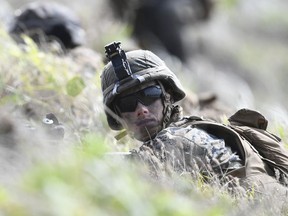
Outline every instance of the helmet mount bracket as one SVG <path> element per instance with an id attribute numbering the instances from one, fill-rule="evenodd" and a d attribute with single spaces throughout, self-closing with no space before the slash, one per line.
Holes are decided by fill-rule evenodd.
<path id="1" fill-rule="evenodd" d="M 124 50 L 122 50 L 120 46 L 121 42 L 113 42 L 105 46 L 105 52 L 107 57 L 112 63 L 116 76 L 118 79 L 118 81 L 122 80 L 132 75 L 131 69 L 129 64 L 127 60 L 126 54 L 125 54 Z"/>

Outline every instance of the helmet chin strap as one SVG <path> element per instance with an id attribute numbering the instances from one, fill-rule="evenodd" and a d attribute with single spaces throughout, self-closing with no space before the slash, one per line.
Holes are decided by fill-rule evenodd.
<path id="1" fill-rule="evenodd" d="M 178 105 L 174 105 L 173 102 L 174 102 L 173 99 L 170 94 L 166 92 L 164 87 L 162 83 L 158 81 L 158 83 L 160 86 L 162 90 L 163 94 L 162 100 L 164 108 L 163 110 L 163 114 L 162 129 L 166 128 L 171 122 L 174 122 L 178 120 L 182 117 L 182 108 Z"/>

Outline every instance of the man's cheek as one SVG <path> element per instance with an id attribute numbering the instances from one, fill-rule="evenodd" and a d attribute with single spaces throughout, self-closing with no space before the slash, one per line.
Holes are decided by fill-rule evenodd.
<path id="1" fill-rule="evenodd" d="M 132 116 L 127 114 L 125 115 L 122 114 L 122 119 L 128 124 L 130 124 L 131 123 L 133 119 Z"/>

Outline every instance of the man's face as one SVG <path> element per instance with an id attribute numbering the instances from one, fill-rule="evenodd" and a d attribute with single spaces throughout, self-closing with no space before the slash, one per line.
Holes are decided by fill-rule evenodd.
<path id="1" fill-rule="evenodd" d="M 125 121 L 123 125 L 128 131 L 133 136 L 137 139 L 141 141 L 146 141 L 152 138 L 161 130 L 161 126 L 163 119 L 163 110 L 164 108 L 161 97 L 162 97 L 162 92 L 161 87 L 154 82 L 152 82 L 134 88 L 124 92 L 120 95 L 116 101 L 117 108 L 120 112 L 121 118 Z"/>

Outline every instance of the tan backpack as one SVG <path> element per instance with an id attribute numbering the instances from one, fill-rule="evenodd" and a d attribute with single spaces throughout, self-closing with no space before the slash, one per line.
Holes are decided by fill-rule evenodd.
<path id="1" fill-rule="evenodd" d="M 256 111 L 247 109 L 241 109 L 229 118 L 229 124 L 227 125 L 204 120 L 198 117 L 192 116 L 187 119 L 195 127 L 200 128 L 217 137 L 224 139 L 226 144 L 239 154 L 240 158 L 244 159 L 245 155 L 245 147 L 248 143 L 253 151 L 263 160 L 274 173 L 274 176 L 283 184 L 287 186 L 288 184 L 288 150 L 284 146 L 279 137 L 266 131 L 268 123 L 267 119 L 263 115 Z M 244 145 L 243 140 L 247 141 Z"/>
<path id="2" fill-rule="evenodd" d="M 245 159 L 245 152 L 248 151 L 247 146 L 258 155 L 261 159 L 274 173 L 275 178 L 279 180 L 284 185 L 288 186 L 288 150 L 284 146 L 279 137 L 266 131 L 268 123 L 267 119 L 263 115 L 256 111 L 247 109 L 241 109 L 229 118 L 229 124 L 226 125 L 200 118 L 195 116 L 185 117 L 186 121 L 183 125 L 190 124 L 193 126 L 204 130 L 208 133 L 220 138 L 224 139 L 226 144 L 234 151 L 238 153 L 241 159 Z M 257 160 L 249 158 L 253 164 L 254 163 L 260 163 Z M 259 166 L 256 164 L 253 167 Z"/>
<path id="3" fill-rule="evenodd" d="M 238 111 L 228 119 L 230 123 L 229 126 L 241 136 L 247 140 L 251 145 L 251 147 L 270 168 L 275 171 L 275 176 L 280 179 L 281 184 L 288 185 L 288 150 L 284 146 L 280 138 L 275 135 L 270 133 L 266 130 L 268 123 L 267 119 L 261 114 L 259 112 L 247 109 L 242 109 Z"/>

